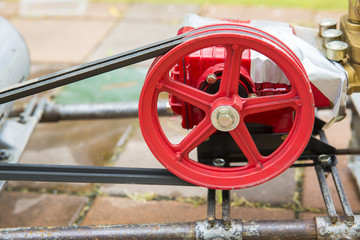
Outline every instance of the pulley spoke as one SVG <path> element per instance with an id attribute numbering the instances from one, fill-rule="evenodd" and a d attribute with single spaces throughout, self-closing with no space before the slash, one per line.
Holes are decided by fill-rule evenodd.
<path id="1" fill-rule="evenodd" d="M 245 116 L 258 113 L 265 112 L 287 108 L 292 108 L 296 111 L 300 106 L 301 108 L 301 100 L 294 94 L 290 94 L 290 97 L 287 93 L 282 95 L 276 95 L 260 97 L 252 98 L 247 98 L 244 102 L 243 108 L 242 111 L 242 115 Z"/>
<path id="2" fill-rule="evenodd" d="M 211 122 L 209 117 L 206 116 L 199 125 L 194 128 L 180 143 L 174 146 L 173 147 L 174 151 L 181 154 L 182 156 L 187 155 L 195 148 L 204 141 L 212 135 L 217 130 L 213 126 Z"/>
<path id="3" fill-rule="evenodd" d="M 260 153 L 253 140 L 244 122 L 242 121 L 241 120 L 237 128 L 231 131 L 230 130 L 230 134 L 247 159 L 248 161 L 248 166 L 254 166 L 260 169 L 262 168 L 261 161 L 265 159 L 264 158 Z"/>
<path id="4" fill-rule="evenodd" d="M 157 83 L 160 85 L 158 89 L 163 90 L 179 98 L 184 101 L 201 109 L 207 113 L 210 109 L 214 98 L 215 97 L 202 91 L 174 80 L 170 80 L 169 78 L 163 78 L 163 79 L 162 83 Z"/>
<path id="5" fill-rule="evenodd" d="M 230 97 L 234 94 L 238 94 L 238 88 L 240 76 L 240 71 L 242 55 L 245 49 L 241 48 L 237 45 L 233 45 L 229 46 L 226 46 L 227 53 L 224 65 L 224 68 L 223 73 L 221 79 L 221 83 L 219 91 L 220 94 L 225 96 L 229 98 Z"/>

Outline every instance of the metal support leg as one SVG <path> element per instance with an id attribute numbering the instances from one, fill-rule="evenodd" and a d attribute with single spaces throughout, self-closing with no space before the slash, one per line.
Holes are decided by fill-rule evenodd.
<path id="1" fill-rule="evenodd" d="M 223 199 L 222 206 L 222 216 L 225 229 L 229 229 L 231 227 L 231 223 L 230 198 L 230 191 L 228 190 L 223 190 L 222 193 L 222 201 Z"/>
<path id="2" fill-rule="evenodd" d="M 338 218 L 336 211 L 330 192 L 328 185 L 326 181 L 325 175 L 322 166 L 318 165 L 314 167 L 315 168 L 320 186 L 321 190 L 324 200 L 328 214 L 332 223 L 333 223 L 337 222 Z"/>
<path id="3" fill-rule="evenodd" d="M 345 214 L 346 218 L 347 221 L 352 222 L 354 221 L 354 215 L 348 200 L 343 186 L 340 179 L 337 168 L 336 166 L 331 166 L 331 171 L 332 175 L 337 191 L 339 198 L 341 202 L 342 207 Z"/>
<path id="4" fill-rule="evenodd" d="M 213 189 L 208 189 L 208 202 L 207 215 L 207 219 L 210 225 L 213 226 L 215 222 L 215 210 L 216 204 L 215 195 L 216 197 L 215 191 L 217 190 Z"/>

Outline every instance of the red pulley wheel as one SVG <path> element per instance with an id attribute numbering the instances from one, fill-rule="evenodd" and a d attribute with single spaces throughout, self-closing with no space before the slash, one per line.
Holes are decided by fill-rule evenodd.
<path id="1" fill-rule="evenodd" d="M 141 128 L 145 141 L 154 155 L 169 171 L 188 182 L 209 188 L 222 189 L 236 189 L 254 186 L 267 181 L 280 174 L 292 165 L 301 154 L 310 138 L 314 121 L 314 103 L 309 81 L 306 72 L 294 53 L 281 42 L 267 34 L 263 34 L 258 30 L 244 26 L 240 29 L 227 26 L 227 29 L 217 30 L 208 30 L 194 34 L 183 43 L 174 48 L 157 60 L 147 75 L 140 97 L 139 110 L 139 119 Z M 290 93 L 252 98 L 241 98 L 238 93 L 242 52 L 247 49 L 254 50 L 266 56 L 276 63 L 286 76 L 291 84 Z M 213 46 L 223 46 L 226 50 L 226 56 L 219 91 L 212 95 L 170 78 L 169 72 L 176 64 L 186 56 L 198 50 Z M 295 113 L 293 125 L 286 139 L 273 153 L 268 156 L 261 155 L 252 138 L 244 122 L 245 117 L 254 114 L 276 110 L 286 108 L 292 108 Z M 161 92 L 167 92 L 204 111 L 205 117 L 180 143 L 174 144 L 169 141 L 162 130 L 157 113 L 157 105 L 158 97 Z M 248 163 L 246 166 L 223 168 L 215 167 L 200 163 L 189 158 L 189 153 L 201 143 L 217 131 L 229 132 L 236 143 L 247 159 Z"/>

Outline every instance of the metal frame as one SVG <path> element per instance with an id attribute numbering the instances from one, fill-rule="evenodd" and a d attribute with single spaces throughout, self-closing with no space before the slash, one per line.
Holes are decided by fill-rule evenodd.
<path id="1" fill-rule="evenodd" d="M 226 190 L 222 191 L 222 219 L 215 219 L 215 190 L 208 189 L 208 202 L 207 219 L 191 223 L 147 224 L 137 225 L 89 226 L 79 226 L 47 228 L 26 228 L 0 229 L 0 239 L 157 239 L 289 239 L 360 239 L 360 216 L 354 216 L 343 188 L 336 166 L 337 160 L 335 154 L 360 154 L 360 149 L 336 149 L 328 145 L 324 132 L 320 130 L 322 126 L 321 122 L 315 120 L 314 133 L 320 135 L 321 141 L 311 138 L 309 144 L 309 153 L 303 155 L 300 159 L 312 159 L 311 163 L 301 163 L 292 165 L 297 167 L 314 166 L 328 213 L 328 217 L 318 217 L 310 220 L 254 221 L 244 222 L 240 220 L 231 219 L 230 210 L 230 191 Z M 16 117 L 7 120 L 0 132 L 0 180 L 7 180 L 79 182 L 120 183 L 177 185 L 192 185 L 176 177 L 166 170 L 160 169 L 149 169 L 59 166 L 51 165 L 34 165 L 16 164 L 34 128 L 39 121 L 57 121 L 61 120 L 137 117 L 137 104 L 133 103 L 126 106 L 116 104 L 84 105 L 70 106 L 47 103 L 43 100 L 37 104 L 34 99 L 25 110 Z M 182 42 L 190 33 L 186 33 L 172 38 L 117 55 L 71 68 L 52 74 L 16 85 L 0 91 L 0 104 L 9 102 L 27 96 L 84 79 L 145 60 L 162 55 Z M 335 184 L 344 214 L 340 216 L 336 212 L 324 173 L 330 173 Z M 350 32 L 352 26 L 345 25 L 349 23 L 357 25 L 360 18 L 354 4 L 350 4 L 350 19 L 355 21 L 345 21 L 348 17 L 342 17 L 342 25 L 347 38 L 358 35 L 359 30 L 354 33 Z M 359 86 L 357 73 L 360 65 L 350 65 L 345 62 L 345 67 L 349 73 L 350 91 L 356 90 Z M 215 30 L 220 33 L 226 24 L 218 27 L 208 27 L 207 30 Z M 166 108 L 162 104 L 160 115 L 166 115 Z M 353 0 L 348 2 L 358 4 L 360 0 Z M 15 133 L 17 137 L 15 142 L 11 136 Z M 351 46 L 356 45 L 352 41 L 348 41 Z M 350 55 L 357 56 L 356 52 Z M 0 182 L 0 188 L 4 182 Z"/>
<path id="2" fill-rule="evenodd" d="M 328 213 L 328 217 L 318 217 L 310 220 L 252 221 L 245 222 L 239 219 L 231 219 L 230 194 L 229 190 L 222 191 L 222 219 L 215 219 L 215 190 L 208 188 L 208 200 L 207 219 L 189 223 L 150 224 L 128 225 L 94 226 L 72 226 L 68 227 L 0 229 L 0 239 L 118 239 L 121 235 L 121 239 L 257 239 L 358 239 L 360 230 L 360 216 L 354 216 L 340 180 L 336 166 L 337 161 L 335 153 L 347 154 L 351 153 L 358 154 L 359 149 L 347 149 L 337 150 L 328 145 L 326 137 L 321 128 L 322 122 L 318 120 L 315 129 L 320 136 L 321 145 L 316 141 L 305 156 L 314 163 L 300 164 L 294 164 L 294 166 L 315 166 L 316 171 Z M 22 164 L 16 163 L 27 142 L 32 131 L 39 121 L 71 120 L 78 119 L 128 117 L 135 117 L 137 113 L 136 103 L 125 104 L 121 106 L 114 104 L 109 107 L 99 111 L 100 106 L 93 108 L 86 105 L 74 105 L 70 106 L 58 105 L 41 100 L 36 105 L 36 100 L 32 100 L 26 109 L 16 117 L 8 120 L 13 124 L 32 124 L 28 131 L 17 145 L 6 144 L 0 145 L 7 154 L 0 165 L 0 180 L 44 181 L 67 182 L 127 183 L 138 184 L 173 185 L 193 186 L 164 169 L 151 169 L 104 167 Z M 345 215 L 339 216 L 336 212 L 324 173 L 331 173 Z M 167 115 L 166 104 L 162 103 L 159 106 L 159 115 Z M 0 140 L 9 135 L 0 132 Z M 7 131 L 5 126 L 2 131 Z M 329 155 L 320 154 L 321 152 Z"/>

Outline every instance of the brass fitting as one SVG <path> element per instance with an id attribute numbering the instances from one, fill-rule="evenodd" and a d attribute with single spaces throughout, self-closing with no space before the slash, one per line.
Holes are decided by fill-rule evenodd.
<path id="1" fill-rule="evenodd" d="M 343 33 L 342 40 L 348 44 L 348 48 L 347 52 L 348 58 L 342 61 L 341 63 L 347 72 L 348 74 L 349 81 L 347 94 L 349 95 L 355 92 L 360 92 L 360 0 L 349 0 L 349 14 L 341 17 L 340 22 L 340 29 Z"/>

